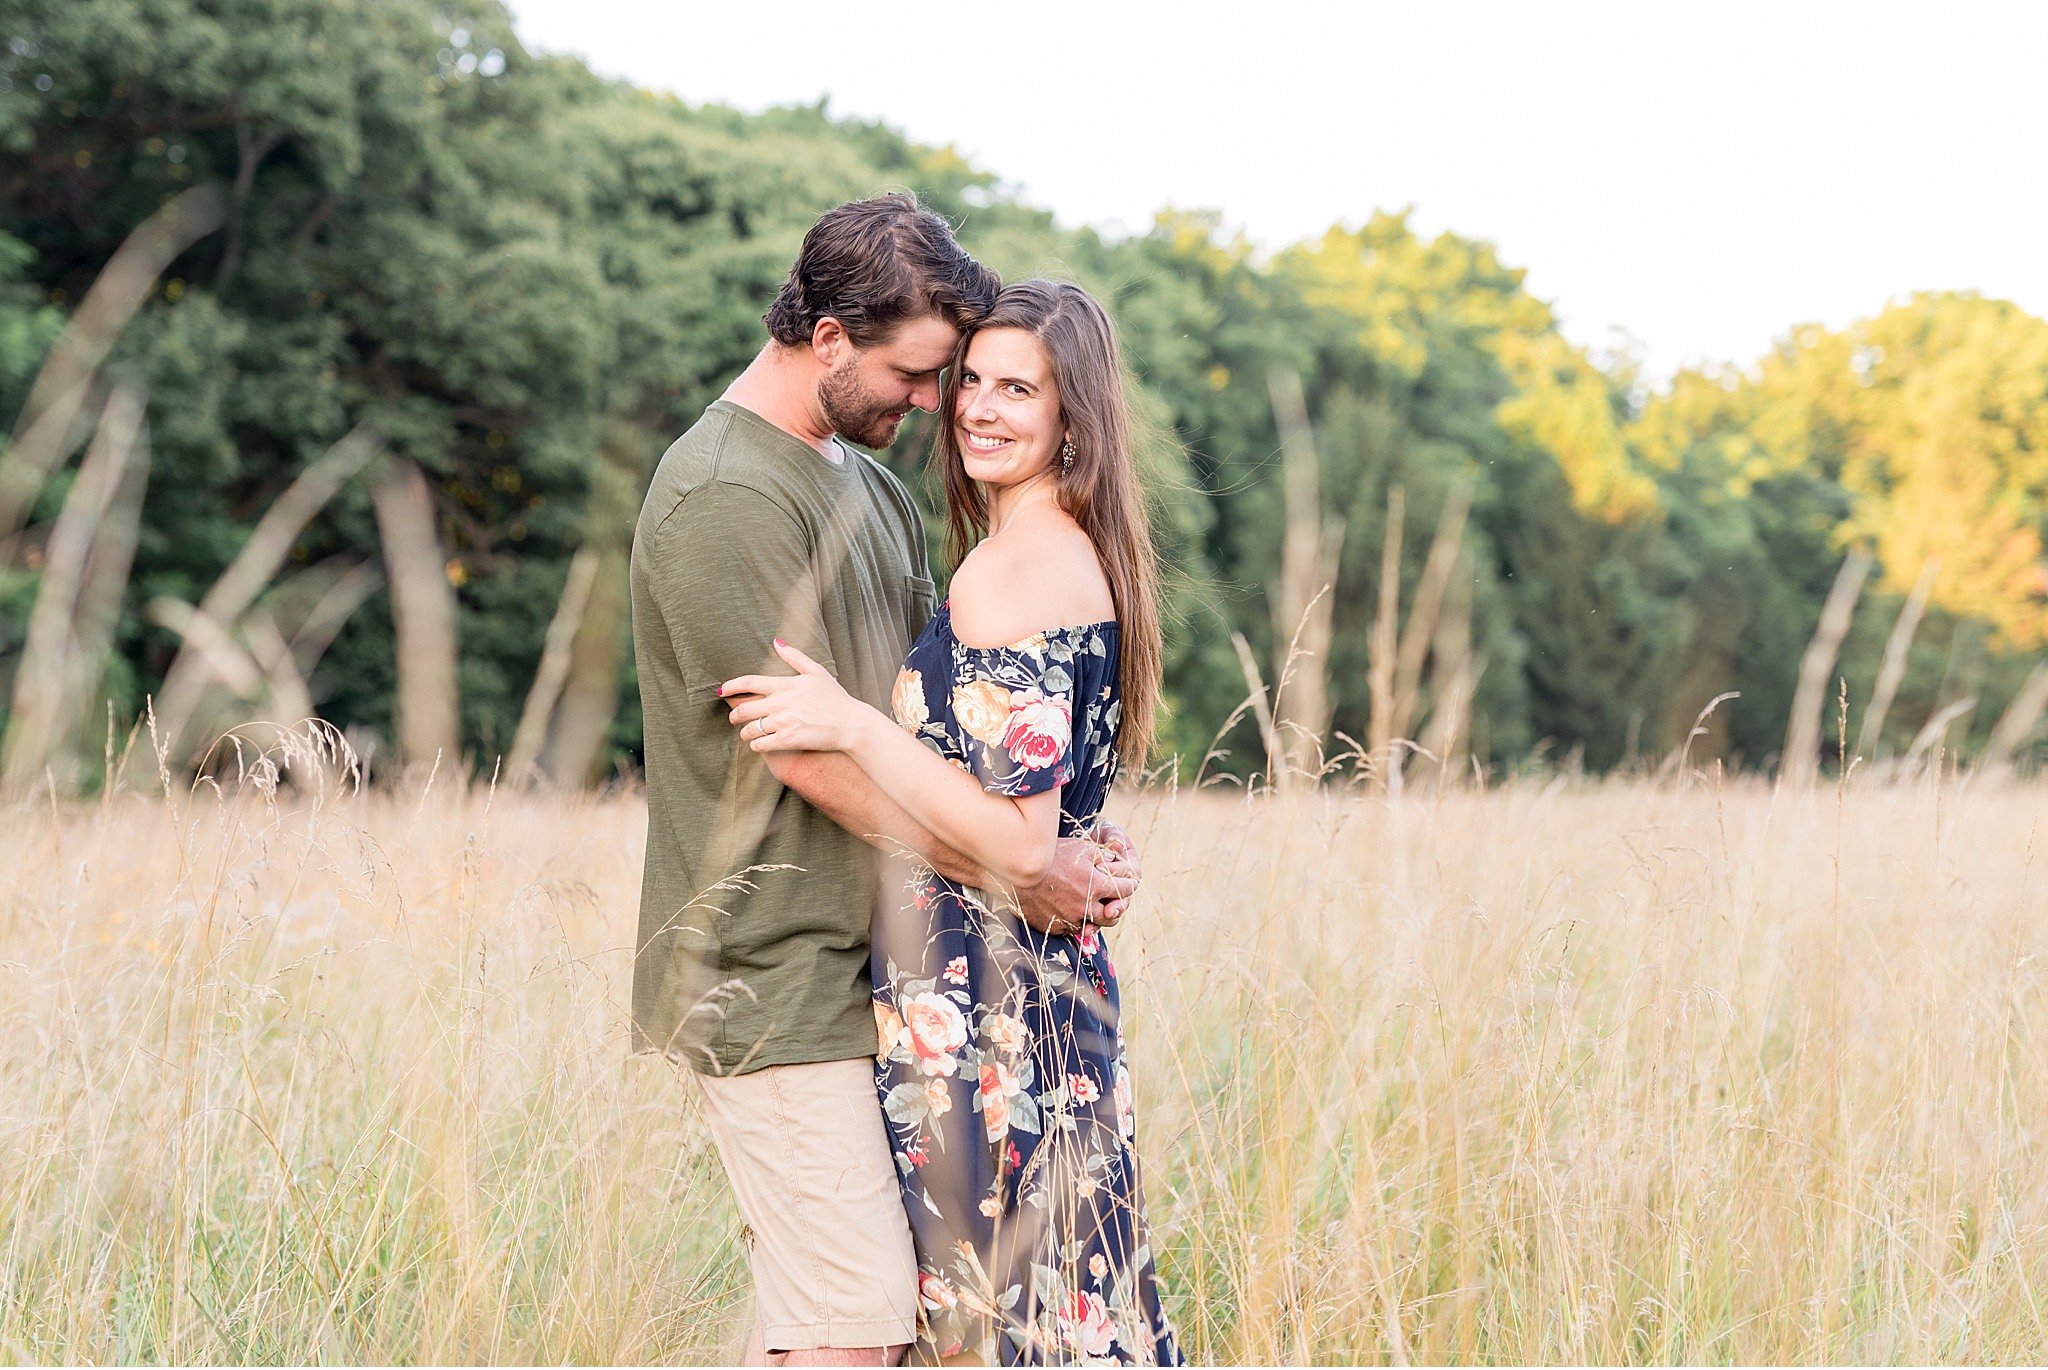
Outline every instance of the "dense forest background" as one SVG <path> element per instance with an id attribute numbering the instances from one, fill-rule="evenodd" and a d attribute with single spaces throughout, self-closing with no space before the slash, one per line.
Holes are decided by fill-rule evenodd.
<path id="1" fill-rule="evenodd" d="M 1118 240 L 1067 228 L 955 153 L 808 107 L 751 115 L 659 96 L 523 50 L 497 5 L 400 0 L 0 0 L 0 411 L 19 467 L 35 378 L 125 239 L 183 191 L 217 185 L 221 221 L 168 262 L 83 386 L 61 447 L 83 453 L 135 402 L 149 462 L 107 640 L 66 702 L 75 722 L 20 764 L 85 785 L 184 652 L 204 661 L 192 735 L 307 703 L 370 746 L 392 739 L 400 691 L 393 502 L 379 503 L 381 463 L 419 469 L 453 613 L 460 744 L 482 771 L 523 739 L 530 768 L 569 783 L 631 770 L 641 735 L 622 580 L 633 515 L 654 461 L 763 341 L 759 319 L 813 216 L 840 200 L 905 186 L 958 226 L 963 244 L 1008 277 L 1051 272 L 1080 281 L 1111 303 L 1138 383 L 1173 609 L 1162 751 L 1187 773 L 1254 770 L 1292 722 L 1376 750 L 1391 735 L 1494 769 L 1650 764 L 1674 751 L 1763 767 L 1784 749 L 1803 661 L 1834 588 L 1843 641 L 1826 671 L 1822 759 L 1833 762 L 1842 691 L 1851 749 L 1874 759 L 1957 749 L 2032 764 L 2048 621 L 2048 324 L 2002 301 L 1963 294 L 1914 296 L 1840 331 L 1798 326 L 1754 363 L 1645 387 L 1623 359 L 1591 359 L 1483 240 L 1416 233 L 1403 213 L 1374 212 L 1276 252 L 1255 251 L 1212 214 L 1163 213 L 1149 233 Z M 20 710 L 36 615 L 83 465 L 67 456 L 30 490 L 19 530 L 0 529 L 0 708 Z M 360 424 L 381 446 L 293 528 L 274 568 L 214 623 L 196 611 L 281 497 Z M 929 422 L 912 425 L 886 459 L 920 490 Z M 1273 708 L 1239 709 L 1257 684 L 1285 677 Z"/>

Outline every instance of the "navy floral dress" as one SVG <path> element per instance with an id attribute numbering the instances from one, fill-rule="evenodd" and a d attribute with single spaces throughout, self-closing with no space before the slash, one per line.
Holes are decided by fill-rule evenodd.
<path id="1" fill-rule="evenodd" d="M 873 966 L 879 1039 L 877 1077 L 919 1260 L 923 1357 L 973 1353 L 988 1364 L 1183 1363 L 1160 1303 L 1143 1210 L 1116 978 L 1101 933 L 1051 937 L 1025 926 L 1007 902 L 920 868 L 909 881 L 904 905 L 875 928 Z M 1114 621 L 1052 629 L 1003 648 L 967 648 L 953 636 L 949 602 L 941 606 L 908 653 L 891 699 L 896 721 L 996 793 L 1020 797 L 1060 786 L 1063 836 L 1091 829 L 1116 771 L 1118 626 Z"/>

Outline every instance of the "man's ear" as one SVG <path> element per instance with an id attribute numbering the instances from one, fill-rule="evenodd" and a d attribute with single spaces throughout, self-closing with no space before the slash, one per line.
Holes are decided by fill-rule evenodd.
<path id="1" fill-rule="evenodd" d="M 815 358 L 828 369 L 833 369 L 853 346 L 843 325 L 835 317 L 828 315 L 820 318 L 815 325 L 811 339 L 811 349 Z"/>

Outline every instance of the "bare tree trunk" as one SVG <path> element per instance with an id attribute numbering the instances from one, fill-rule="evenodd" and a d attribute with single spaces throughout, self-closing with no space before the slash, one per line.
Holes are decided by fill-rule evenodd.
<path id="1" fill-rule="evenodd" d="M 218 188 L 207 184 L 182 192 L 133 231 L 111 258 L 68 321 L 39 372 L 18 415 L 9 444 L 0 453 L 0 565 L 11 559 L 11 548 L 47 478 L 73 449 L 75 428 L 97 369 L 167 266 L 195 242 L 221 225 L 226 208 Z"/>
<path id="2" fill-rule="evenodd" d="M 1942 742 L 1948 730 L 1958 721 L 1967 717 L 1974 709 L 1977 702 L 1976 696 L 1968 695 L 1954 700 L 1936 709 L 1916 735 L 1899 766 L 1901 772 L 1909 771 Z"/>
<path id="3" fill-rule="evenodd" d="M 0 788 L 13 795 L 26 791 L 50 766 L 64 763 L 81 717 L 81 688 L 96 692 L 105 644 L 99 641 L 100 654 L 85 658 L 96 634 L 81 635 L 81 607 L 97 612 L 106 591 L 92 583 L 96 572 L 102 579 L 118 565 L 125 584 L 127 562 L 133 551 L 133 531 L 128 531 L 126 547 L 101 545 L 105 539 L 120 543 L 122 493 L 130 485 L 130 461 L 142 446 L 144 403 L 139 391 L 117 386 L 103 412 L 94 441 L 56 519 L 28 626 L 0 763 Z M 66 789 L 76 780 L 67 764 L 58 784 Z"/>
<path id="4" fill-rule="evenodd" d="M 74 670 L 67 690 L 80 738 L 91 725 L 107 726 L 111 740 L 112 718 L 100 719 L 104 680 L 130 582 L 135 552 L 139 543 L 142 506 L 149 482 L 152 454 L 146 419 L 141 426 L 124 478 L 94 540 L 74 617 Z M 110 768 L 102 770 L 102 784 L 112 786 L 115 778 Z M 111 768 L 110 755 L 102 763 Z"/>
<path id="5" fill-rule="evenodd" d="M 1905 673 L 1911 646 L 1923 617 L 1939 568 L 1938 558 L 1928 558 L 1897 618 L 1887 641 L 1878 678 L 1858 734 L 1856 749 L 1859 754 L 1874 758 L 1876 749 L 1881 743 L 1884 723 Z"/>
<path id="6" fill-rule="evenodd" d="M 1994 726 L 1978 764 L 1980 771 L 1997 772 L 2010 769 L 2012 757 L 2017 750 L 2031 740 L 2048 705 L 2048 661 L 2036 665 L 2005 711 Z"/>
<path id="7" fill-rule="evenodd" d="M 591 782 L 618 709 L 620 668 L 628 640 L 629 590 L 626 552 L 614 550 L 603 557 L 582 624 L 572 642 L 571 667 L 553 732 L 544 755 L 544 769 L 557 786 L 576 787 Z"/>
<path id="8" fill-rule="evenodd" d="M 633 535 L 642 502 L 644 454 L 652 447 L 650 436 L 622 422 L 608 425 L 593 480 L 583 542 L 600 556 L 581 622 L 572 637 L 568 671 L 554 727 L 542 753 L 541 768 L 557 786 L 574 787 L 590 783 L 599 767 L 619 704 L 621 666 L 629 646 L 629 564 Z"/>
<path id="9" fill-rule="evenodd" d="M 297 668 L 289 643 L 269 614 L 260 608 L 253 608 L 244 616 L 242 627 L 251 657 L 262 670 L 264 679 L 264 711 L 272 723 L 288 729 L 315 715 L 309 686 Z"/>
<path id="10" fill-rule="evenodd" d="M 1394 674 L 1391 736 L 1405 737 L 1416 715 L 1424 664 L 1437 630 L 1447 587 L 1459 559 L 1470 497 L 1469 485 L 1461 480 L 1452 487 L 1440 512 L 1438 525 L 1401 633 Z"/>
<path id="11" fill-rule="evenodd" d="M 419 469 L 409 461 L 396 461 L 371 487 L 392 596 L 398 683 L 397 696 L 397 748 L 405 765 L 457 761 L 461 754 L 455 596 L 447 575 L 447 560 L 439 537 L 431 494 Z"/>
<path id="12" fill-rule="evenodd" d="M 197 606 L 224 625 L 233 623 L 270 583 L 285 562 L 298 535 L 340 489 L 382 451 L 382 442 L 367 426 L 358 426 L 307 467 L 265 512 L 242 549 Z"/>
<path id="13" fill-rule="evenodd" d="M 226 688 L 245 707 L 240 721 L 268 722 L 282 732 L 316 716 L 309 687 L 294 658 L 292 647 L 268 612 L 258 607 L 245 614 L 240 625 L 246 645 L 202 610 L 171 596 L 158 596 L 146 606 L 145 616 L 180 635 L 181 647 L 203 662 L 209 677 Z"/>
<path id="14" fill-rule="evenodd" d="M 1488 658 L 1467 651 L 1438 684 L 1435 699 L 1418 745 L 1437 759 L 1439 784 L 1454 783 L 1467 770 L 1471 755 L 1470 736 L 1472 703 L 1479 683 L 1484 676 Z"/>
<path id="15" fill-rule="evenodd" d="M 1472 579 L 1470 558 L 1462 554 L 1460 543 L 1447 596 L 1441 596 L 1442 613 L 1432 606 L 1432 617 L 1440 617 L 1429 652 L 1433 697 L 1426 726 L 1419 741 L 1421 748 L 1437 758 L 1441 780 L 1447 782 L 1462 773 L 1469 746 L 1469 725 L 1472 696 L 1485 662 L 1475 662 L 1471 634 Z M 1439 542 L 1445 537 L 1440 527 Z"/>
<path id="16" fill-rule="evenodd" d="M 214 279 L 214 289 L 219 290 L 235 276 L 241 262 L 247 202 L 252 191 L 255 174 L 262 163 L 282 142 L 283 135 L 275 132 L 257 139 L 248 119 L 236 120 L 235 129 L 238 152 L 238 164 L 227 213 L 227 238 Z"/>
<path id="17" fill-rule="evenodd" d="M 1333 707 L 1328 686 L 1334 596 L 1345 526 L 1343 519 L 1325 518 L 1321 512 L 1319 458 L 1298 374 L 1286 366 L 1275 366 L 1269 374 L 1269 393 L 1283 442 L 1283 489 L 1286 517 L 1279 581 L 1269 590 L 1278 683 L 1271 703 L 1283 754 L 1276 764 L 1295 776 L 1320 776 Z"/>
<path id="18" fill-rule="evenodd" d="M 1825 602 L 1815 631 L 1803 656 L 1779 773 L 1782 782 L 1797 786 L 1811 783 L 1818 765 L 1822 718 L 1826 702 L 1828 681 L 1853 618 L 1854 610 L 1872 563 L 1870 555 L 1859 548 L 1851 552 L 1842 565 Z"/>
<path id="19" fill-rule="evenodd" d="M 1240 632 L 1233 631 L 1230 636 L 1248 688 L 1248 700 L 1258 725 L 1267 760 L 1268 787 L 1276 787 L 1285 785 L 1286 768 L 1269 701 L 1269 694 L 1249 644 Z"/>
<path id="20" fill-rule="evenodd" d="M 181 652 L 188 650 L 204 663 L 208 673 L 247 705 L 261 702 L 265 692 L 264 672 L 249 651 L 234 639 L 229 631 L 204 611 L 173 596 L 157 596 L 144 608 L 147 618 L 176 633 L 182 640 Z"/>
<path id="21" fill-rule="evenodd" d="M 1379 584 L 1377 613 L 1369 644 L 1369 707 L 1368 746 L 1376 765 L 1385 766 L 1390 777 L 1399 768 L 1400 760 L 1393 754 L 1391 743 L 1395 736 L 1396 686 L 1401 553 L 1405 512 L 1403 488 L 1396 483 L 1389 491 Z"/>
<path id="22" fill-rule="evenodd" d="M 504 771 L 511 784 L 524 786 L 532 776 L 571 665 L 571 649 L 581 623 L 601 558 L 597 550 L 587 545 L 579 549 L 572 558 L 564 588 L 545 635 L 542 655 L 525 701 Z"/>
<path id="23" fill-rule="evenodd" d="M 300 621 L 290 640 L 294 663 L 299 673 L 309 679 L 321 658 L 352 614 L 385 584 L 383 574 L 368 562 L 349 566 L 320 596 Z"/>
<path id="24" fill-rule="evenodd" d="M 230 635 L 246 610 L 264 590 L 288 557 L 293 543 L 312 517 L 381 450 L 381 442 L 365 427 L 357 427 L 306 468 L 264 514 L 241 549 L 196 608 Z M 211 680 L 206 658 L 181 650 L 168 670 L 156 706 L 162 737 L 172 759 L 182 762 L 186 756 L 186 732 Z"/>

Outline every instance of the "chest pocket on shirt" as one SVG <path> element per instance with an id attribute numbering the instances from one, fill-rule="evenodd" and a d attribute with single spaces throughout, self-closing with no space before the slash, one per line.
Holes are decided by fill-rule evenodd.
<path id="1" fill-rule="evenodd" d="M 907 631 L 910 639 L 914 640 L 922 631 L 936 609 L 937 597 L 934 582 L 927 578 L 907 573 L 904 577 L 907 607 Z"/>

